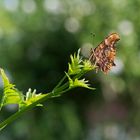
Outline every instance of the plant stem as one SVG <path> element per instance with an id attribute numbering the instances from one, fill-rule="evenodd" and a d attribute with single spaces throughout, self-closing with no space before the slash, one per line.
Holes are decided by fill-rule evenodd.
<path id="1" fill-rule="evenodd" d="M 27 106 L 21 110 L 17 112 L 2 122 L 0 124 L 0 132 L 4 127 L 5 129 L 6 125 L 11 123 L 18 118 L 25 112 L 33 108 L 38 104 L 43 102 L 50 98 L 52 98 L 60 96 L 64 93 L 74 88 L 69 88 L 69 84 L 68 86 L 69 82 L 68 81 L 66 82 L 62 85 L 62 84 L 66 78 L 67 76 L 65 75 L 55 87 L 53 91 L 49 93 L 43 94 L 45 96 L 43 96 L 39 99 L 33 103 Z M 73 79 L 78 78 L 79 78 L 85 74 L 85 72 L 82 72 L 77 75 L 73 77 Z"/>
<path id="2" fill-rule="evenodd" d="M 60 86 L 62 83 L 67 77 L 66 74 L 60 81 L 54 89 L 53 91 L 56 93 L 61 91 L 67 88 L 68 88 L 69 84 L 68 86 L 69 82 L 64 83 L 62 86 Z M 73 77 L 73 79 L 78 78 L 78 79 L 83 76 L 86 72 L 87 71 L 83 71 L 81 72 L 77 75 Z"/>
<path id="3" fill-rule="evenodd" d="M 66 78 L 66 75 L 64 75 L 64 76 L 55 87 L 53 90 L 57 89 L 63 82 Z"/>
<path id="4" fill-rule="evenodd" d="M 12 122 L 18 118 L 25 112 L 35 107 L 36 105 L 45 101 L 48 99 L 53 97 L 53 98 L 58 96 L 59 95 L 60 95 L 68 91 L 69 90 L 70 90 L 68 87 L 68 82 L 65 83 L 61 86 L 60 86 L 66 78 L 66 75 L 65 75 L 56 86 L 53 91 L 49 93 L 43 94 L 44 96 L 33 103 L 27 106 L 21 110 L 17 112 L 11 116 L 7 118 L 7 119 L 0 123 L 0 130 L 2 130 L 5 126 L 6 128 L 6 125 Z"/>
<path id="5" fill-rule="evenodd" d="M 0 123 L 0 131 L 4 128 L 5 128 L 7 124 L 9 124 L 18 118 L 25 112 L 33 108 L 38 104 L 43 102 L 52 97 L 54 97 L 54 93 L 52 92 L 44 94 L 44 96 L 35 102 L 31 104 L 28 106 L 27 106 L 21 110 L 17 112 L 8 118 L 4 121 Z M 62 91 L 61 90 L 58 94 L 57 92 L 57 95 L 61 95 L 66 92 L 70 90 L 70 88 L 67 89 Z"/>
<path id="6" fill-rule="evenodd" d="M 53 90 L 53 92 L 54 92 L 58 95 L 57 93 L 67 88 L 68 88 L 69 84 L 68 86 L 69 82 L 64 83 L 62 86 L 60 86 L 67 77 L 66 75 L 65 75 L 56 86 Z M 83 75 L 87 72 L 83 71 L 77 75 L 73 77 L 73 79 L 78 78 L 78 79 L 83 76 Z M 54 95 L 55 97 L 55 94 Z"/>

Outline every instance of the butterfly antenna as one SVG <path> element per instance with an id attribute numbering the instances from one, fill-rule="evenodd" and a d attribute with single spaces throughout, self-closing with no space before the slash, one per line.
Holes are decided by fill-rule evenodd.
<path id="1" fill-rule="evenodd" d="M 91 33 L 91 35 L 93 38 L 93 46 L 94 44 L 94 37 L 97 35 L 95 33 Z"/>
<path id="2" fill-rule="evenodd" d="M 94 55 L 94 50 L 95 49 L 91 48 L 91 52 L 92 52 L 89 58 L 90 61 Z M 95 33 L 91 33 L 91 35 L 93 38 L 93 44 L 94 46 L 94 41 Z"/>

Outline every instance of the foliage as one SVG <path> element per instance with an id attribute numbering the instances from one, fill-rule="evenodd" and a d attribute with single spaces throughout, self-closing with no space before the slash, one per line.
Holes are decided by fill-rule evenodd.
<path id="1" fill-rule="evenodd" d="M 7 125 L 17 118 L 23 113 L 28 110 L 31 109 L 36 106 L 42 106 L 42 102 L 50 98 L 55 97 L 62 96 L 60 95 L 76 87 L 82 87 L 86 88 L 91 89 L 93 90 L 94 88 L 89 87 L 88 81 L 84 80 L 86 79 L 81 79 L 80 81 L 81 76 L 89 71 L 93 70 L 94 68 L 94 67 L 91 63 L 89 66 L 90 61 L 86 61 L 81 59 L 79 52 L 80 54 L 80 49 L 77 54 L 77 56 L 75 53 L 73 57 L 71 54 L 70 59 L 71 57 L 71 63 L 69 63 L 69 68 L 67 73 L 64 73 L 67 75 L 63 78 L 62 78 L 55 88 L 52 91 L 52 92 L 44 94 L 38 93 L 40 94 L 36 94 L 36 90 L 33 90 L 33 91 L 29 88 L 30 89 L 26 92 L 25 97 L 16 87 L 15 89 L 15 85 L 11 84 L 3 69 L 0 70 L 1 72 L 2 79 L 4 84 L 4 90 L 1 103 L 0 102 L 0 106 L 1 108 L 9 104 L 17 104 L 19 107 L 18 112 L 11 116 L 0 124 L 0 130 L 1 130 Z M 69 80 L 64 82 L 64 81 L 67 76 L 68 79 Z M 74 77 L 69 77 L 72 75 L 74 75 Z M 85 64 L 86 63 L 88 64 Z"/>

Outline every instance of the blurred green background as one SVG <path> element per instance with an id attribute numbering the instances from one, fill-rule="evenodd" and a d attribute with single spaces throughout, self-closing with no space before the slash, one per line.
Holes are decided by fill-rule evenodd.
<path id="1" fill-rule="evenodd" d="M 7 73 L 12 82 L 16 84 L 17 88 L 25 92 L 29 87 L 33 89 L 36 88 L 38 92 L 48 92 L 54 87 L 64 74 L 64 71 L 67 70 L 67 64 L 69 60 L 69 55 L 72 54 L 82 47 L 83 53 L 86 54 L 86 50 L 90 47 L 96 47 L 110 32 L 116 32 L 120 34 L 121 39 L 117 46 L 117 55 L 116 62 L 117 66 L 106 76 L 102 72 L 96 73 L 94 71 L 87 74 L 86 78 L 96 90 L 92 91 L 85 89 L 78 88 L 58 98 L 52 99 L 45 103 L 45 108 L 38 108 L 26 113 L 0 133 L 0 140 L 86 140 L 140 140 L 140 38 L 140 0 L 108 0 L 104 1 L 94 0 L 23 0 L 0 0 L 0 65 Z M 0 114 L 0 121 L 16 111 L 16 106 L 7 106 Z M 94 38 L 91 36 L 91 32 L 96 34 Z M 0 82 L 1 92 L 2 94 L 2 82 Z"/>

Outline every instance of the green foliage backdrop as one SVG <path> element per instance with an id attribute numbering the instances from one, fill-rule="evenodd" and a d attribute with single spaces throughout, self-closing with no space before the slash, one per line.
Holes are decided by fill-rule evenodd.
<path id="1" fill-rule="evenodd" d="M 19 89 L 26 91 L 29 87 L 33 89 L 35 88 L 40 92 L 49 92 L 61 78 L 69 60 L 69 55 L 74 53 L 82 46 L 85 54 L 89 47 L 95 47 L 111 32 L 116 32 L 120 34 L 121 39 L 117 46 L 117 55 L 116 62 L 117 66 L 111 71 L 109 75 L 105 75 L 99 71 L 98 75 L 94 72 L 89 73 L 87 77 L 96 89 L 95 91 L 90 91 L 86 89 L 76 89 L 60 98 L 53 99 L 46 103 L 46 108 L 36 108 L 32 111 L 25 114 L 25 115 L 2 131 L 0 135 L 0 139 L 20 140 L 24 139 L 45 140 L 79 140 L 87 140 L 96 139 L 94 140 L 109 139 L 121 140 L 128 139 L 133 140 L 140 139 L 140 115 L 139 111 L 140 107 L 140 41 L 140 4 L 139 0 L 109 0 L 105 1 L 91 0 L 75 0 L 71 1 L 67 0 L 0 0 L 0 67 L 6 70 L 12 82 L 16 84 Z M 7 117 L 16 110 L 16 106 L 10 106 L 5 108 L 0 115 L 0 120 Z M 90 33 L 95 33 L 95 37 L 93 38 Z"/>

